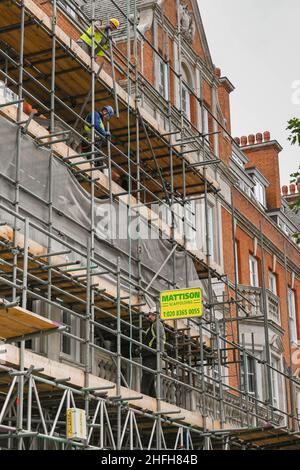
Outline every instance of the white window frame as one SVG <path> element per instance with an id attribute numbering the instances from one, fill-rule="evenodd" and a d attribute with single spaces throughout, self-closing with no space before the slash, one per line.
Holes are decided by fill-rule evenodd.
<path id="1" fill-rule="evenodd" d="M 279 381 L 281 381 L 281 373 L 280 375 L 281 367 L 281 359 L 274 355 L 271 355 L 271 380 L 272 390 L 273 406 L 279 409 L 280 407 L 280 386 Z M 274 368 L 276 369 L 278 370 L 274 370 Z"/>
<path id="2" fill-rule="evenodd" d="M 186 83 L 182 83 L 182 100 L 181 107 L 185 118 L 189 121 L 190 121 L 191 117 L 191 107 L 190 105 L 191 95 L 189 90 L 185 84 Z"/>
<path id="3" fill-rule="evenodd" d="M 259 285 L 258 266 L 258 259 L 251 255 L 249 257 L 250 279 L 250 285 L 253 287 L 260 287 Z"/>
<path id="4" fill-rule="evenodd" d="M 60 355 L 61 357 L 73 362 L 80 362 L 80 345 L 79 341 L 67 336 L 62 334 L 60 344 Z M 61 311 L 61 318 L 64 325 L 70 326 L 68 332 L 76 336 L 80 336 L 80 319 L 71 314 L 67 312 Z M 64 341 L 68 341 L 70 345 L 70 353 L 63 351 Z M 66 321 L 66 315 L 70 319 Z"/>
<path id="5" fill-rule="evenodd" d="M 209 114 L 207 109 L 204 105 L 203 108 L 203 113 L 202 118 L 203 116 L 202 129 L 202 134 L 207 136 L 205 138 L 206 143 L 209 143 L 209 139 L 208 135 L 209 131 Z"/>
<path id="6" fill-rule="evenodd" d="M 238 247 L 238 240 L 235 239 L 234 243 L 235 257 L 235 267 L 237 283 L 239 283 L 239 264 Z"/>
<path id="7" fill-rule="evenodd" d="M 288 314 L 289 318 L 290 334 L 290 341 L 296 343 L 298 338 L 297 337 L 297 325 L 296 310 L 295 295 L 295 291 L 289 288 L 288 289 Z"/>
<path id="8" fill-rule="evenodd" d="M 256 367 L 256 363 L 255 359 L 247 354 L 246 357 L 247 376 L 248 390 L 248 394 L 251 395 L 255 395 L 255 383 Z M 245 392 L 246 390 L 246 376 L 244 368 L 244 359 L 242 360 L 241 375 L 242 388 Z M 250 383 L 251 385 L 251 390 L 250 387 Z"/>
<path id="9" fill-rule="evenodd" d="M 185 222 L 186 231 L 185 235 L 188 243 L 189 245 L 189 249 L 196 248 L 196 201 L 193 200 L 188 202 L 185 207 L 185 211 L 186 223 Z"/>
<path id="10" fill-rule="evenodd" d="M 158 62 L 158 90 L 161 95 L 164 99 L 168 100 L 169 96 L 168 75 L 168 69 L 167 65 L 163 59 L 159 57 Z"/>
<path id="11" fill-rule="evenodd" d="M 208 245 L 207 250 L 208 252 L 211 256 L 214 261 L 215 257 L 215 242 L 214 238 L 215 218 L 215 206 L 211 204 L 208 203 L 207 209 L 207 213 L 208 233 Z"/>
<path id="12" fill-rule="evenodd" d="M 266 189 L 264 185 L 256 178 L 254 178 L 255 185 L 254 188 L 254 194 L 257 201 L 264 207 L 266 207 Z"/>
<path id="13" fill-rule="evenodd" d="M 275 273 L 271 271 L 269 271 L 269 289 L 276 297 L 277 295 L 277 277 Z"/>

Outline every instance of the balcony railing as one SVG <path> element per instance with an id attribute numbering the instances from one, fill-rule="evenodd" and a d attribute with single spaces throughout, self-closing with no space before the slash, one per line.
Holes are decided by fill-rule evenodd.
<path id="1" fill-rule="evenodd" d="M 254 317 L 259 317 L 264 315 L 263 303 L 263 299 L 262 297 L 263 293 L 262 288 L 249 286 L 239 285 L 239 291 L 242 296 L 240 305 L 243 307 L 243 311 L 249 318 Z M 280 302 L 279 298 L 275 295 L 268 289 L 266 289 L 267 305 L 267 311 L 268 319 L 280 325 Z"/>

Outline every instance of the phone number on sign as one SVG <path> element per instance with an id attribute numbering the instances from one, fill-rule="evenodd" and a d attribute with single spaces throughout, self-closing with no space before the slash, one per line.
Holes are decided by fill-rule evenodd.
<path id="1" fill-rule="evenodd" d="M 166 317 L 173 316 L 178 316 L 191 315 L 189 316 L 197 315 L 201 314 L 201 309 L 199 308 L 194 308 L 192 309 L 188 309 L 174 310 L 170 310 L 164 313 L 165 318 Z"/>

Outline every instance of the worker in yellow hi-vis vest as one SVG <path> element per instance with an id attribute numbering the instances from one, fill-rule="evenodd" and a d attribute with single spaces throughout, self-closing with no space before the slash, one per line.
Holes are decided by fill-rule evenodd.
<path id="1" fill-rule="evenodd" d="M 166 341 L 166 335 L 164 325 L 160 319 L 157 311 L 153 309 L 146 315 L 149 322 L 149 327 L 143 340 L 143 344 L 154 351 L 144 348 L 142 350 L 142 360 L 143 366 L 153 370 L 153 373 L 149 371 L 145 370 L 142 371 L 141 392 L 146 395 L 156 398 L 155 381 L 157 366 L 157 347 L 159 344 L 159 350 L 161 354 L 164 354 L 164 350 Z M 159 342 L 157 342 L 157 336 L 159 336 Z"/>
<path id="2" fill-rule="evenodd" d="M 95 21 L 94 34 L 95 57 L 101 57 L 105 56 L 105 53 L 109 46 L 109 31 L 117 30 L 119 28 L 120 24 L 119 20 L 115 18 L 110 18 L 108 25 L 103 25 L 101 21 Z M 91 55 L 92 43 L 92 26 L 89 26 L 85 33 L 83 33 L 78 41 L 78 43 L 81 47 L 87 54 Z"/>

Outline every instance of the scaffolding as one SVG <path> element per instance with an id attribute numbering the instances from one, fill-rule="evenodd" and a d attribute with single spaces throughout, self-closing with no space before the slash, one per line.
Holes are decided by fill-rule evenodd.
<path id="1" fill-rule="evenodd" d="M 181 64 L 182 35 L 179 16 L 176 34 L 179 70 L 171 66 L 168 35 L 161 20 L 163 43 L 160 52 L 138 28 L 137 1 L 128 1 L 124 12 L 112 1 L 126 27 L 126 37 L 119 46 L 108 34 L 109 47 L 100 66 L 95 59 L 95 0 L 90 3 L 91 13 L 89 17 L 73 0 L 41 2 L 41 7 L 31 0 L 10 0 L 0 2 L 1 62 L 0 73 L 6 89 L 14 91 L 15 99 L 0 98 L 1 123 L 9 122 L 16 132 L 14 178 L 1 171 L 1 181 L 13 188 L 13 198 L 0 194 L 0 322 L 2 343 L 0 347 L 0 447 L 11 449 L 185 449 L 298 447 L 299 440 L 294 398 L 297 383 L 290 366 L 283 373 L 272 366 L 268 352 L 269 336 L 265 286 L 262 286 L 263 314 L 260 318 L 264 323 L 267 351 L 265 360 L 259 360 L 267 378 L 268 400 L 263 401 L 249 390 L 247 369 L 249 357 L 258 362 L 253 348 L 250 352 L 239 332 L 239 324 L 246 319 L 253 304 L 239 289 L 237 278 L 230 280 L 212 260 L 208 214 L 210 197 L 222 200 L 220 187 L 215 177 L 220 160 L 211 147 L 220 131 L 235 143 L 217 117 L 211 111 L 212 133 L 199 132 L 186 118 L 181 105 L 175 109 L 170 98 L 163 98 L 146 79 L 139 61 L 140 50 L 145 44 L 166 66 L 168 81 L 177 80 L 179 85 L 179 103 L 182 103 L 183 83 Z M 139 393 L 139 381 L 145 367 L 134 349 L 151 349 L 143 344 L 145 310 L 159 298 L 159 284 L 171 289 L 177 289 L 176 268 L 178 252 L 185 270 L 184 285 L 189 288 L 188 265 L 192 262 L 198 277 L 206 285 L 205 312 L 202 318 L 166 322 L 167 353 L 163 355 L 157 340 L 156 399 Z M 134 216 L 137 227 L 144 221 L 158 233 L 166 248 L 166 255 L 158 269 L 141 257 L 142 241 L 140 235 L 134 243 L 130 236 L 125 250 L 113 237 L 114 227 L 110 226 L 110 236 L 99 244 L 95 216 L 98 201 L 126 206 L 128 227 Z M 54 174 L 58 160 L 89 196 L 89 226 L 85 226 L 57 208 L 54 202 Z M 47 196 L 45 200 L 22 184 L 24 140 L 49 155 Z M 193 200 L 204 204 L 205 249 L 201 256 L 189 246 L 189 233 L 196 230 L 189 223 Z M 114 106 L 117 118 L 111 126 L 112 138 L 100 143 L 95 129 L 94 110 L 108 104 Z M 85 410 L 87 437 L 82 440 L 68 437 L 66 423 L 69 408 Z M 59 26 L 62 17 L 67 19 L 79 36 L 91 25 L 91 55 L 86 54 Z M 272 370 L 281 375 L 287 390 L 287 403 L 283 411 L 272 400 Z M 78 350 L 76 358 L 52 358 L 50 352 L 56 337 L 67 351 Z M 86 234 L 81 242 L 57 225 L 57 214 Z M 22 196 L 25 192 L 38 205 L 46 206 L 42 218 L 25 206 Z M 164 117 L 165 129 L 147 110 L 147 102 L 158 108 Z M 185 83 L 201 109 L 202 123 L 204 119 L 204 99 Z M 92 117 L 90 139 L 80 131 L 87 122 L 85 116 L 89 111 Z M 26 115 L 23 107 L 25 99 L 40 111 Z M 231 203 L 233 244 L 235 239 L 235 208 Z M 115 251 L 115 264 L 105 257 L 106 249 Z M 221 299 L 213 288 L 220 283 L 225 288 Z M 160 206 L 169 216 L 164 220 L 155 212 Z M 81 141 L 89 147 L 88 153 L 78 150 Z M 260 246 L 263 254 L 264 237 L 261 229 Z M 41 311 L 33 313 L 34 305 L 39 305 Z M 171 275 L 167 277 L 164 269 L 167 264 Z M 151 279 L 143 277 L 146 268 Z"/>

